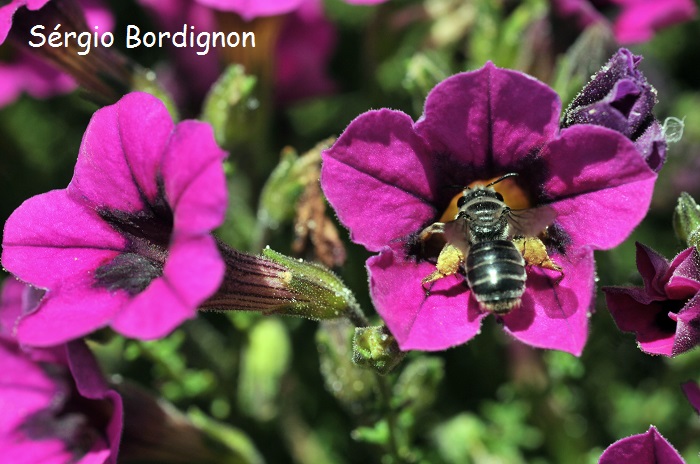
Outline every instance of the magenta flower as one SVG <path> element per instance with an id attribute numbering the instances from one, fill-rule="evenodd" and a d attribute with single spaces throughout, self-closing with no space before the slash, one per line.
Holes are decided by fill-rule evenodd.
<path id="1" fill-rule="evenodd" d="M 116 463 L 122 427 L 122 401 L 120 396 L 108 387 L 92 355 L 80 340 L 56 347 L 33 349 L 27 352 L 20 349 L 11 333 L 14 321 L 22 312 L 37 304 L 36 295 L 31 288 L 13 279 L 8 279 L 4 282 L 0 302 L 0 369 L 2 373 L 0 385 L 0 454 L 4 462 L 23 463 L 34 462 L 63 464 L 67 462 L 82 463 Z"/>
<path id="2" fill-rule="evenodd" d="M 697 14 L 697 8 L 693 0 L 601 0 L 597 1 L 585 0 L 552 0 L 553 8 L 561 17 L 574 19 L 579 28 L 583 29 L 597 22 L 607 21 L 604 14 L 609 8 L 616 11 L 613 28 L 616 40 L 622 44 L 630 44 L 644 42 L 652 39 L 655 33 L 663 29 L 692 19 Z"/>
<path id="3" fill-rule="evenodd" d="M 628 49 L 620 49 L 583 89 L 572 102 L 564 113 L 563 126 L 567 127 L 576 124 L 595 124 L 618 131 L 635 142 L 635 145 L 649 166 L 656 172 L 660 171 L 666 159 L 666 142 L 661 125 L 651 112 L 657 101 L 656 91 L 637 68 L 643 57 L 632 54 Z"/>
<path id="4" fill-rule="evenodd" d="M 608 308 L 621 331 L 635 332 L 640 349 L 646 353 L 674 356 L 689 350 L 696 346 L 700 340 L 700 258 L 694 246 L 679 253 L 670 264 L 664 257 L 642 244 L 637 243 L 637 266 L 644 283 L 644 287 L 603 287 Z"/>
<path id="5" fill-rule="evenodd" d="M 637 463 L 643 463 L 684 464 L 685 462 L 680 455 L 673 447 L 658 431 L 654 426 L 650 426 L 649 430 L 642 434 L 635 435 L 618 440 L 607 448 L 600 457 L 599 464 L 615 464 L 636 462 Z"/>
<path id="6" fill-rule="evenodd" d="M 0 454 L 5 462 L 57 463 L 116 463 L 122 425 L 122 402 L 120 396 L 106 384 L 93 357 L 85 345 L 78 341 L 52 349 L 57 360 L 53 362 L 39 362 L 7 340 L 0 340 L 0 364 L 3 374 L 0 384 L 0 409 L 4 412 L 0 417 Z"/>
<path id="7" fill-rule="evenodd" d="M 436 281 L 427 295 L 420 281 L 435 269 L 435 253 L 424 252 L 414 245 L 417 234 L 425 227 L 441 219 L 455 193 L 454 186 L 465 186 L 513 172 L 518 174 L 511 189 L 520 193 L 504 200 L 514 208 L 522 208 L 524 200 L 537 207 L 529 218 L 534 223 L 550 224 L 547 241 L 549 256 L 563 268 L 563 277 L 557 272 L 534 266 L 528 268 L 526 289 L 520 307 L 500 318 L 507 332 L 526 344 L 580 354 L 585 343 L 594 283 L 593 249 L 608 249 L 620 243 L 646 214 L 656 176 L 639 155 L 633 144 L 620 133 L 600 126 L 578 125 L 559 131 L 560 100 L 549 87 L 522 73 L 498 68 L 489 63 L 481 69 L 452 76 L 435 87 L 427 97 L 423 116 L 415 124 L 407 114 L 387 109 L 371 111 L 356 118 L 323 157 L 321 184 L 340 220 L 350 231 L 352 240 L 379 254 L 368 260 L 371 296 L 377 309 L 403 349 L 439 350 L 466 342 L 479 332 L 481 320 L 488 315 L 472 296 L 462 272 Z"/>
<path id="8" fill-rule="evenodd" d="M 164 105 L 152 95 L 133 93 L 94 114 L 83 139 L 73 179 L 65 190 L 56 190 L 28 199 L 11 215 L 5 226 L 2 260 L 3 266 L 22 280 L 48 292 L 36 310 L 22 317 L 17 326 L 17 336 L 22 344 L 43 346 L 61 343 L 108 325 L 125 336 L 147 339 L 162 337 L 186 319 L 196 316 L 196 307 L 217 290 L 224 274 L 224 264 L 210 231 L 222 223 L 226 207 L 226 188 L 222 165 L 225 154 L 215 143 L 210 126 L 196 121 L 186 121 L 174 125 Z"/>

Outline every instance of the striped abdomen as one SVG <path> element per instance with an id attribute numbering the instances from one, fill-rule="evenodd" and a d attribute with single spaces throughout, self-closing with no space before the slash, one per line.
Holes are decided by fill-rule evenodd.
<path id="1" fill-rule="evenodd" d="M 475 297 L 482 307 L 497 314 L 506 314 L 519 305 L 522 296 L 525 290 L 526 280 L 525 262 L 521 254 L 512 242 L 507 240 L 493 240 L 480 242 L 472 245 L 467 256 L 466 265 L 467 280 Z"/>

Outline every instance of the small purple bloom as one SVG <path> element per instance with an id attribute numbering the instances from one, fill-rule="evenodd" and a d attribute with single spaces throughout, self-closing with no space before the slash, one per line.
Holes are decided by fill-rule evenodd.
<path id="1" fill-rule="evenodd" d="M 661 125 L 651 112 L 657 101 L 656 91 L 648 82 L 638 67 L 643 57 L 632 54 L 628 49 L 620 49 L 583 89 L 572 102 L 564 113 L 562 124 L 567 127 L 577 124 L 595 124 L 618 131 L 633 141 L 647 163 L 656 173 L 660 170 L 666 158 L 666 142 Z"/>
<path id="2" fill-rule="evenodd" d="M 13 279 L 9 279 L 4 283 L 0 305 L 0 370 L 3 376 L 0 385 L 0 452 L 3 462 L 82 463 L 116 463 L 122 427 L 122 398 L 107 386 L 94 358 L 82 341 L 75 341 L 66 345 L 22 351 L 11 334 L 11 324 L 22 311 L 37 302 L 29 287 Z"/>
<path id="3" fill-rule="evenodd" d="M 643 244 L 637 243 L 637 266 L 644 283 L 644 287 L 603 287 L 608 308 L 621 331 L 635 332 L 640 349 L 647 353 L 674 356 L 689 350 L 696 346 L 700 340 L 700 257 L 696 248 L 692 247 L 681 252 L 669 263 L 665 258 Z"/>
<path id="4" fill-rule="evenodd" d="M 553 90 L 523 73 L 497 68 L 491 62 L 481 69 L 452 76 L 436 86 L 427 97 L 423 116 L 415 124 L 407 114 L 387 109 L 371 111 L 356 118 L 323 157 L 321 183 L 327 197 L 354 241 L 379 254 L 368 260 L 371 294 L 376 307 L 403 349 L 440 350 L 466 342 L 479 332 L 481 320 L 488 314 L 477 304 L 461 273 L 437 280 L 427 296 L 420 281 L 434 270 L 434 255 L 427 255 L 410 245 L 423 228 L 439 220 L 455 195 L 454 186 L 463 186 L 515 172 L 515 186 L 534 208 L 531 219 L 550 225 L 547 240 L 549 256 L 564 269 L 562 274 L 535 266 L 527 267 L 527 287 L 520 306 L 500 319 L 512 336 L 532 346 L 559 349 L 579 355 L 585 343 L 594 283 L 593 249 L 608 249 L 620 243 L 646 214 L 656 176 L 639 155 L 633 144 L 619 132 L 595 125 L 576 125 L 561 131 L 558 124 L 561 102 Z"/>
<path id="5" fill-rule="evenodd" d="M 684 464 L 685 462 L 680 455 L 673 447 L 658 431 L 654 426 L 650 426 L 649 430 L 645 433 L 631 436 L 618 440 L 607 448 L 600 457 L 599 464 L 644 463 Z"/>
<path id="6" fill-rule="evenodd" d="M 692 19 L 697 14 L 697 7 L 692 0 L 552 0 L 553 8 L 559 16 L 575 20 L 579 28 L 583 29 L 593 24 L 607 20 L 604 13 L 611 8 L 617 11 L 614 21 L 613 30 L 616 40 L 622 44 L 630 44 L 644 42 L 652 39 L 655 33 L 663 29 Z"/>
<path id="7" fill-rule="evenodd" d="M 217 290 L 224 274 L 224 264 L 210 231 L 222 223 L 226 207 L 226 188 L 222 165 L 225 154 L 215 143 L 211 127 L 197 121 L 185 121 L 175 125 L 163 104 L 152 95 L 133 93 L 95 113 L 84 135 L 73 178 L 66 190 L 56 190 L 28 199 L 11 215 L 5 226 L 2 260 L 3 266 L 22 280 L 48 292 L 36 310 L 22 317 L 17 326 L 17 337 L 22 344 L 44 346 L 62 343 L 108 325 L 123 335 L 144 339 L 158 338 L 166 335 L 184 320 L 195 316 L 197 306 Z"/>

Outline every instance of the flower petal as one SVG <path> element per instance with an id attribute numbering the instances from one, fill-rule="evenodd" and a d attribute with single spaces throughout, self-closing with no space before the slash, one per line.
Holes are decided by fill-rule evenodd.
<path id="1" fill-rule="evenodd" d="M 607 306 L 618 328 L 622 331 L 635 333 L 640 349 L 646 353 L 672 356 L 675 336 L 675 322 L 668 317 L 669 309 L 661 302 L 654 301 L 647 304 L 639 302 L 635 295 L 640 289 L 617 287 L 608 287 L 603 289 Z"/>
<path id="2" fill-rule="evenodd" d="M 664 257 L 652 249 L 643 244 L 636 242 L 636 262 L 638 270 L 643 280 L 645 292 L 650 299 L 657 300 L 663 300 L 667 299 L 665 289 L 668 279 L 669 263 Z M 645 303 L 644 300 L 637 299 L 637 301 Z"/>
<path id="3" fill-rule="evenodd" d="M 70 369 L 76 384 L 76 388 L 82 397 L 93 400 L 108 400 L 112 406 L 112 413 L 106 428 L 106 437 L 102 436 L 96 440 L 85 459 L 85 464 L 90 460 L 96 463 L 116 463 L 119 450 L 123 424 L 123 406 L 121 396 L 115 391 L 110 389 L 93 355 L 82 340 L 69 342 L 66 346 L 67 357 Z M 105 437 L 109 443 L 104 442 Z"/>
<path id="4" fill-rule="evenodd" d="M 228 154 L 216 145 L 211 125 L 193 121 L 184 121 L 176 126 L 166 148 L 162 168 L 166 197 L 174 213 L 174 234 L 188 233 L 206 234 L 223 223 L 227 202 L 227 189 L 222 162 Z"/>
<path id="5" fill-rule="evenodd" d="M 682 390 L 693 408 L 695 409 L 696 413 L 700 414 L 700 387 L 697 383 L 692 381 L 682 383 L 681 386 Z"/>
<path id="6" fill-rule="evenodd" d="M 386 248 L 379 255 L 371 257 L 367 262 L 370 279 L 370 291 L 375 306 L 399 344 L 402 350 L 414 349 L 431 351 L 444 349 L 461 344 L 471 339 L 479 332 L 481 320 L 488 314 L 479 310 L 478 304 L 471 296 L 464 279 L 453 276 L 446 277 L 435 282 L 431 288 L 429 297 L 421 283 L 421 279 L 430 274 L 436 267 L 427 262 L 418 264 L 402 260 L 393 250 Z"/>
<path id="7" fill-rule="evenodd" d="M 665 288 L 665 292 L 668 298 L 678 300 L 684 300 L 692 297 L 700 292 L 700 255 L 694 246 L 682 251 L 674 258 L 669 267 L 671 274 L 666 276 L 667 281 Z"/>
<path id="8" fill-rule="evenodd" d="M 35 312 L 27 315 L 20 320 L 17 327 L 17 337 L 20 343 L 32 346 L 48 346 L 60 344 L 85 335 L 97 329 L 108 325 L 118 311 L 128 300 L 128 294 L 122 291 L 114 292 L 108 292 L 103 289 L 93 287 L 91 281 L 75 283 L 71 286 L 65 285 L 58 291 L 49 290 Z"/>
<path id="9" fill-rule="evenodd" d="M 112 259 L 125 248 L 125 239 L 114 230 L 94 212 L 77 203 L 67 195 L 65 190 L 56 190 L 27 199 L 7 220 L 4 231 L 2 261 L 4 267 L 21 279 L 38 287 L 55 289 L 74 280 L 82 281 L 88 278 L 96 268 Z"/>
<path id="10" fill-rule="evenodd" d="M 438 160 L 426 150 L 423 142 L 413 129 L 413 122 L 409 116 L 400 112 L 384 109 L 363 114 L 354 120 L 332 147 L 324 152 L 320 183 L 328 200 L 335 209 L 339 219 L 350 231 L 352 240 L 363 245 L 371 251 L 378 251 L 394 240 L 417 231 L 439 214 L 432 205 L 434 201 L 433 192 L 437 189 L 433 166 Z"/>
<path id="11" fill-rule="evenodd" d="M 100 109 L 93 115 L 82 142 L 73 178 L 68 188 L 72 197 L 94 208 L 105 208 L 127 212 L 135 212 L 145 209 L 145 202 L 155 203 L 158 193 L 158 173 L 164 150 L 173 128 L 173 122 L 163 103 L 155 97 L 141 92 L 136 92 L 127 95 L 115 104 Z"/>
<path id="12" fill-rule="evenodd" d="M 470 179 L 462 179 L 462 186 L 476 179 L 485 179 L 512 171 L 523 159 L 537 150 L 558 131 L 561 105 L 558 95 L 544 84 L 520 72 L 497 68 L 490 62 L 479 70 L 455 75 L 438 84 L 427 97 L 423 116 L 415 128 L 426 140 L 434 153 L 445 157 L 446 175 L 465 174 L 458 169 L 461 165 L 469 167 Z M 452 177 L 451 182 L 458 181 Z"/>
<path id="13" fill-rule="evenodd" d="M 618 440 L 607 448 L 600 457 L 599 464 L 615 464 L 635 462 L 642 463 L 686 464 L 682 458 L 669 442 L 662 436 L 654 426 L 650 426 L 649 430 L 645 433 L 631 436 Z"/>
<path id="14" fill-rule="evenodd" d="M 689 350 L 697 346 L 700 342 L 700 294 L 696 294 L 683 308 L 677 315 L 677 323 L 676 334 L 672 354 L 674 356 Z"/>
<path id="15" fill-rule="evenodd" d="M 549 177 L 544 186 L 544 195 L 552 199 L 551 207 L 557 212 L 557 221 L 572 240 L 572 246 L 589 245 L 596 249 L 609 249 L 621 243 L 646 214 L 649 206 L 656 176 L 639 154 L 632 143 L 621 134 L 603 127 L 587 125 L 575 125 L 563 131 L 560 137 L 552 141 L 540 154 L 548 169 Z"/>
<path id="16" fill-rule="evenodd" d="M 563 280 L 559 273 L 534 266 L 529 267 L 528 272 L 527 288 L 522 300 L 522 305 L 503 318 L 506 331 L 522 342 L 535 347 L 565 351 L 580 357 L 587 339 L 588 329 L 588 318 L 592 305 L 592 298 L 594 294 L 594 262 L 592 250 L 585 249 L 576 256 L 553 256 L 554 261 L 564 269 Z"/>

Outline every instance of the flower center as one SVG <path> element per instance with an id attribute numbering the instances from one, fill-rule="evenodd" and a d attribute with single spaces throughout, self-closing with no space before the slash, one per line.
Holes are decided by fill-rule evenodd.
<path id="1" fill-rule="evenodd" d="M 20 427 L 23 434 L 30 440 L 39 441 L 47 439 L 58 439 L 62 441 L 67 449 L 74 457 L 75 463 L 89 452 L 95 442 L 105 429 L 113 412 L 113 405 L 107 400 L 90 400 L 81 396 L 72 382 L 67 379 L 71 376 L 64 367 L 48 364 L 42 366 L 47 374 L 55 380 L 58 389 L 51 403 L 44 409 L 38 411 L 27 417 Z"/>
<path id="2" fill-rule="evenodd" d="M 112 291 L 117 290 L 125 290 L 131 295 L 135 295 L 143 291 L 156 278 L 162 276 L 163 268 L 168 256 L 168 248 L 173 228 L 173 213 L 162 192 L 153 203 L 149 203 L 144 210 L 133 213 L 129 213 L 117 210 L 101 210 L 97 213 L 127 240 L 127 245 L 123 252 L 109 262 L 96 269 L 95 273 L 96 285 Z"/>
<path id="3" fill-rule="evenodd" d="M 527 209 L 533 206 L 529 194 L 516 183 L 515 178 L 507 178 L 493 185 L 494 189 L 502 195 L 506 205 L 513 210 Z M 448 222 L 453 220 L 458 212 L 457 201 L 463 196 L 461 191 L 453 197 L 448 206 L 439 219 L 440 222 Z M 485 186 L 497 180 L 500 176 L 485 180 L 478 180 L 469 184 L 466 188 L 471 188 L 477 186 Z"/>

